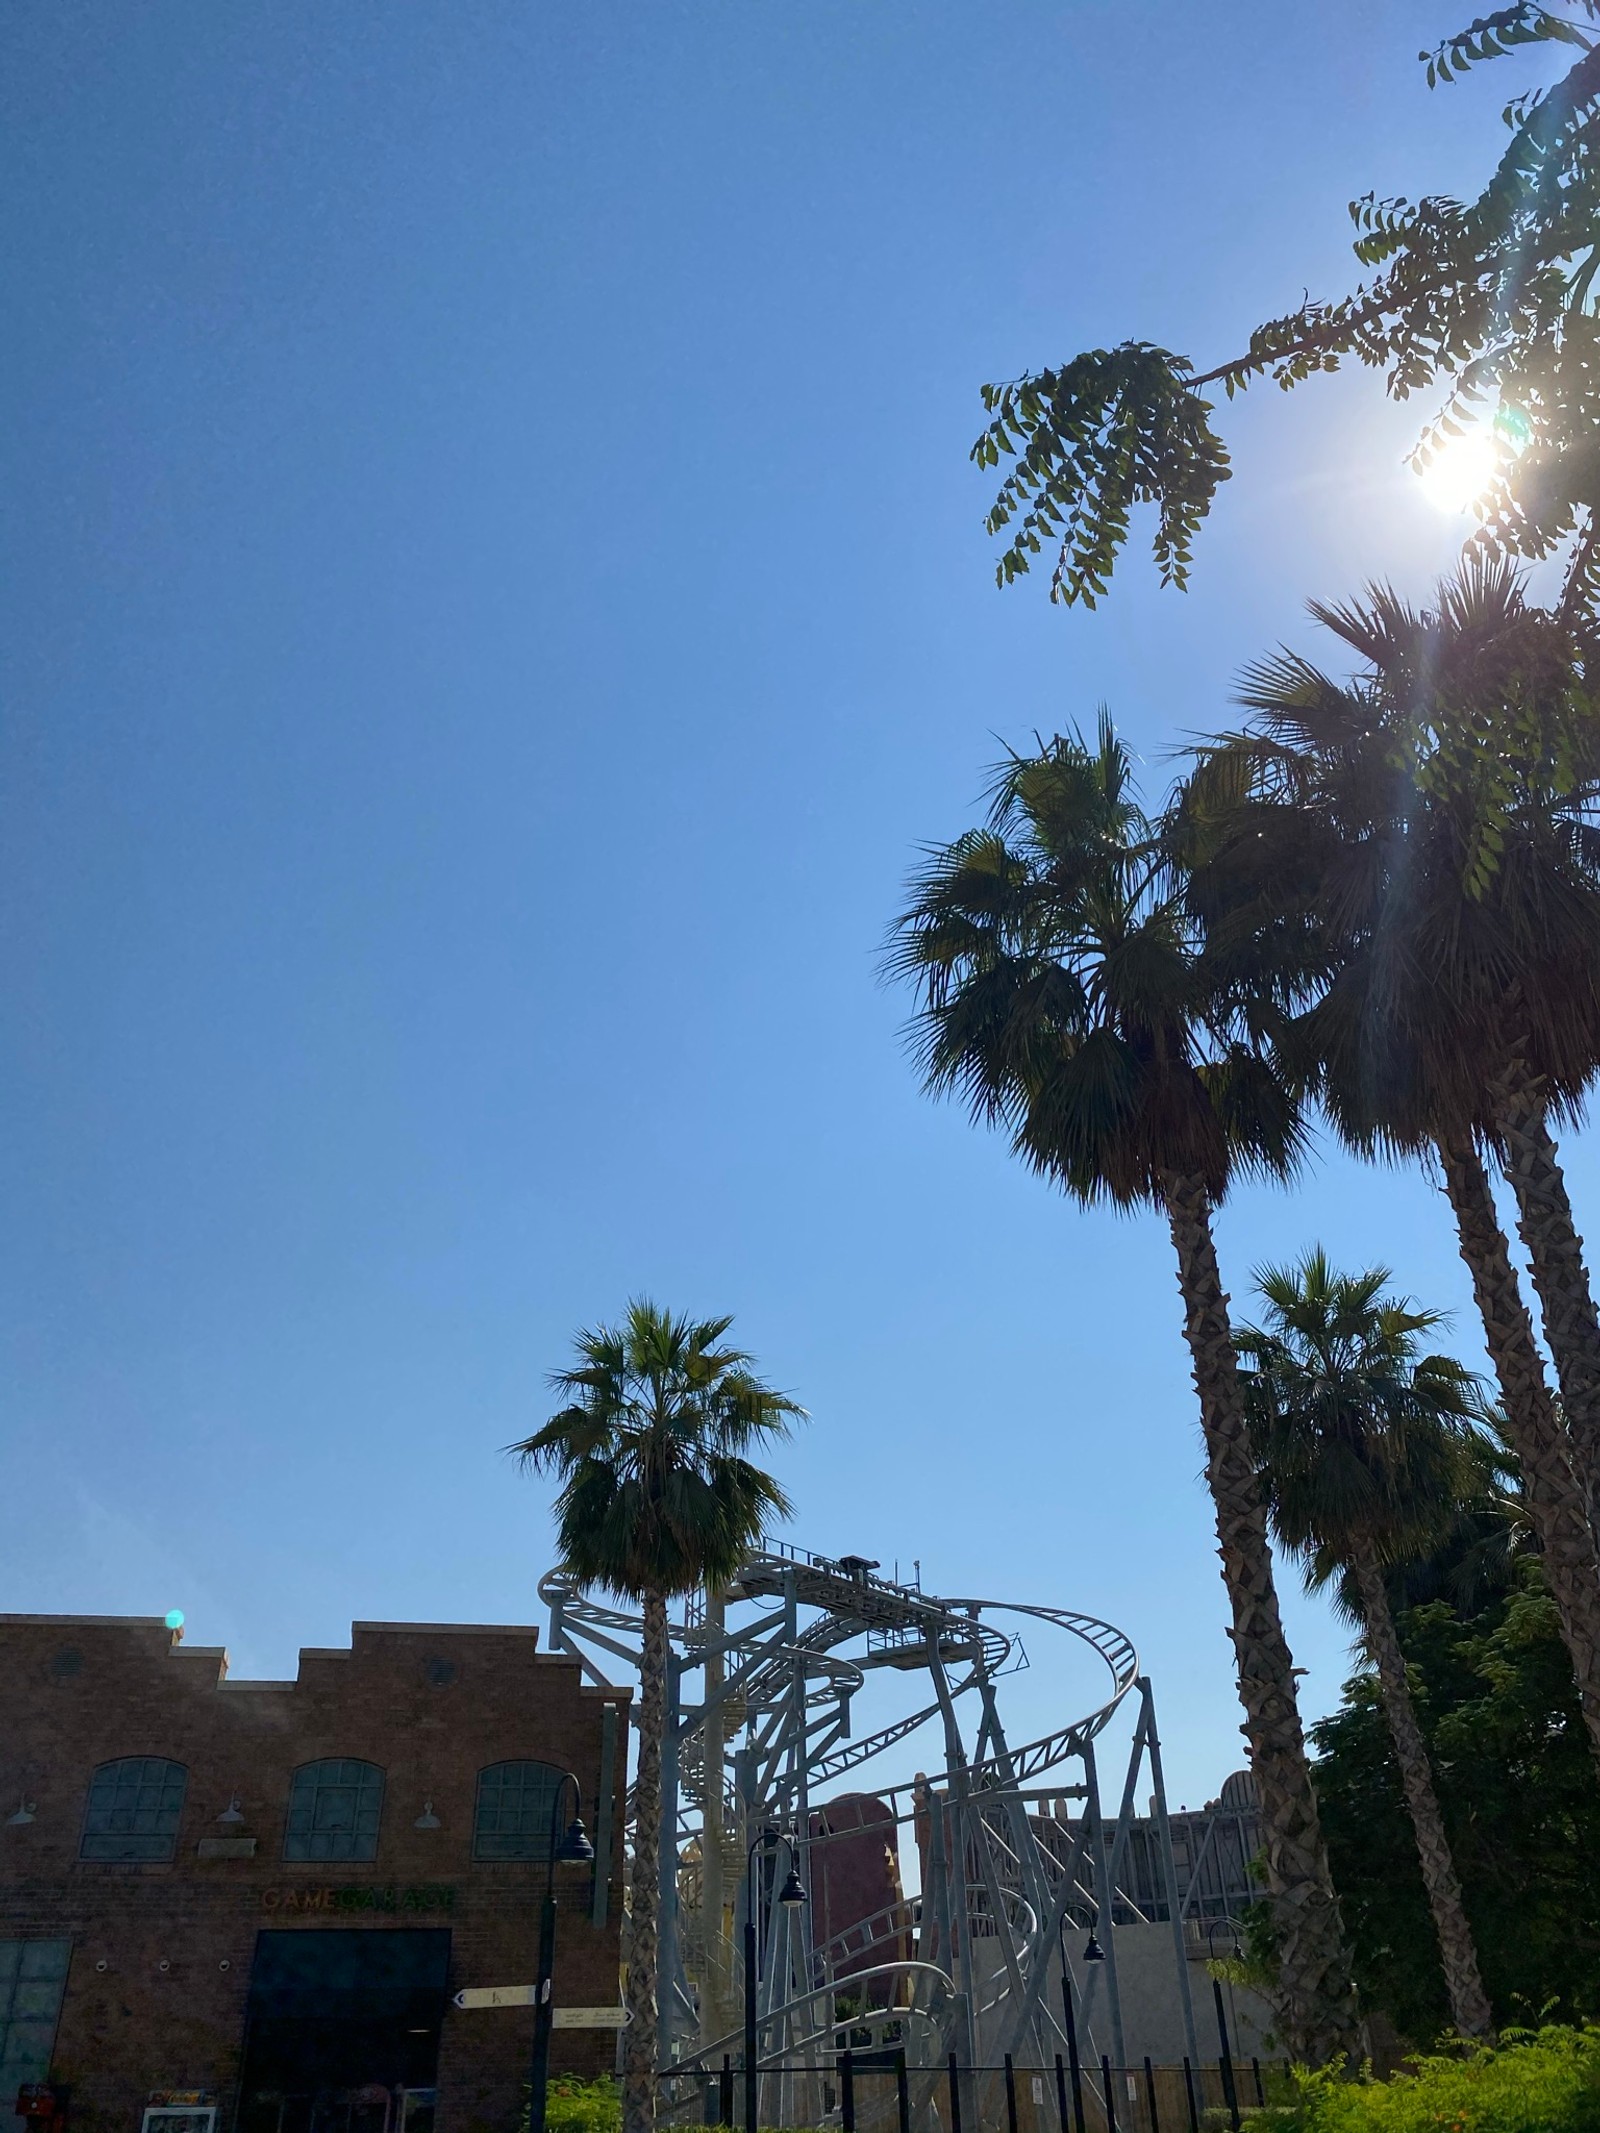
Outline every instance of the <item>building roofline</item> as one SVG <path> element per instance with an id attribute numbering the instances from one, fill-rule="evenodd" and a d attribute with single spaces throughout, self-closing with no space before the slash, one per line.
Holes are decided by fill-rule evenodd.
<path id="1" fill-rule="evenodd" d="M 536 1638 L 541 1634 L 537 1626 L 524 1624 L 513 1625 L 460 1622 L 441 1623 L 354 1621 L 351 1632 L 377 1632 L 438 1635 L 461 1634 L 481 1635 L 488 1634 Z"/>
<path id="2" fill-rule="evenodd" d="M 167 1630 L 166 1618 L 124 1615 L 112 1616 L 77 1614 L 40 1614 L 0 1613 L 0 1626 L 13 1625 L 103 1626 L 125 1628 L 142 1628 Z"/>
<path id="3" fill-rule="evenodd" d="M 216 1663 L 222 1676 L 217 1683 L 218 1691 L 272 1693 L 294 1691 L 300 1679 L 227 1679 L 228 1654 L 225 1646 L 184 1645 L 180 1633 L 169 1630 L 164 1617 L 0 1613 L 0 1627 L 100 1628 L 161 1632 L 171 1639 L 167 1658 Z M 515 1624 L 356 1621 L 351 1623 L 352 1644 L 342 1647 L 300 1647 L 297 1661 L 348 1661 L 354 1657 L 356 1636 L 376 1633 L 434 1638 L 451 1636 L 512 1638 L 537 1643 L 541 1633 L 537 1625 Z M 582 1696 L 627 1704 L 635 1694 L 630 1684 L 609 1685 L 583 1680 L 580 1685 Z M 546 1649 L 534 1652 L 536 1667 L 583 1668 L 576 1653 Z"/>

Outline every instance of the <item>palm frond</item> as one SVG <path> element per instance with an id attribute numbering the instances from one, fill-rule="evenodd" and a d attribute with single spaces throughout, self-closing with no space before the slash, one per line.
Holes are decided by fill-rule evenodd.
<path id="1" fill-rule="evenodd" d="M 1139 802 L 1131 754 L 1102 711 L 1092 740 L 1072 731 L 1005 758 L 991 778 L 987 822 L 924 856 L 884 954 L 885 974 L 912 986 L 917 1003 L 906 1037 L 927 1088 L 963 1100 L 975 1120 L 1004 1129 L 1024 1160 L 1087 1202 L 1107 1197 L 1122 1207 L 1160 1201 L 1163 1178 L 1182 1171 L 1221 1194 L 1234 1168 L 1283 1173 L 1298 1159 L 1303 1142 L 1296 1091 L 1269 1063 L 1273 1002 L 1253 989 L 1243 958 L 1212 957 L 1188 894 L 1187 861 L 1169 820 L 1151 819 Z"/>
<path id="2" fill-rule="evenodd" d="M 788 1434 L 805 1410 L 756 1375 L 750 1353 L 723 1342 L 732 1318 L 691 1319 L 639 1298 L 630 1302 L 620 1325 L 583 1330 L 575 1339 L 577 1364 L 551 1374 L 551 1386 L 570 1398 L 537 1432 L 507 1449 L 531 1470 L 554 1474 L 561 1483 L 555 1506 L 563 1565 L 577 1577 L 631 1600 L 675 1595 L 731 1578 L 769 1521 L 789 1515 L 789 1501 L 778 1483 L 745 1455 Z"/>
<path id="3" fill-rule="evenodd" d="M 1267 1487 L 1271 1521 L 1281 1544 L 1300 1558 L 1309 1586 L 1319 1590 L 1364 1554 L 1392 1564 L 1425 1554 L 1460 1518 L 1462 1505 L 1481 1485 L 1481 1440 L 1487 1413 L 1480 1381 L 1454 1358 L 1420 1352 L 1421 1339 L 1443 1323 L 1443 1315 L 1386 1294 L 1391 1275 L 1386 1266 L 1341 1273 L 1318 1246 L 1292 1264 L 1258 1268 L 1254 1283 L 1266 1310 L 1263 1324 L 1238 1329 L 1236 1340 L 1252 1439 Z"/>

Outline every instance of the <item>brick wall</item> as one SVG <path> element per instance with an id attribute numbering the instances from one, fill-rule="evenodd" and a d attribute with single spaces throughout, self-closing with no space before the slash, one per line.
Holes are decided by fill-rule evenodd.
<path id="1" fill-rule="evenodd" d="M 89 2133 L 135 2133 L 150 2090 L 200 2086 L 220 2091 L 219 2128 L 231 2124 L 253 1950 L 260 1928 L 450 1926 L 451 1987 L 532 1982 L 545 1867 L 527 1862 L 475 1862 L 470 1855 L 477 1772 L 487 1764 L 528 1756 L 574 1772 L 582 1785 L 584 1821 L 595 1835 L 604 1705 L 626 1697 L 583 1687 L 577 1662 L 538 1653 L 533 1629 L 356 1623 L 350 1650 L 303 1650 L 294 1683 L 229 1683 L 223 1652 L 180 1645 L 154 1620 L 0 1616 L 0 1937 L 69 1937 L 74 1945 L 51 2078 L 73 2085 L 73 2124 Z M 96 1765 L 125 1756 L 161 1756 L 186 1765 L 190 1777 L 173 1861 L 149 1866 L 84 1862 L 77 1857 L 88 1789 Z M 511 2133 L 531 2042 L 532 2010 L 446 2013 L 439 2070 L 440 2133 Z M 292 1771 L 322 1757 L 358 1758 L 381 1766 L 387 1777 L 377 1857 L 373 1863 L 287 1863 L 281 1854 Z M 592 1869 L 558 1867 L 557 2005 L 616 2003 L 626 1722 L 617 1723 L 606 1924 L 591 1923 Z M 603 2032 L 557 2031 L 552 2064 L 584 2073 L 610 2067 L 615 2037 Z M 200 1843 L 254 1837 L 254 1857 L 201 1857 Z M 35 1819 L 18 1828 L 3 1820 L 26 1797 Z M 439 1829 L 414 1828 L 429 1802 Z M 218 1822 L 236 1798 L 243 1822 Z"/>

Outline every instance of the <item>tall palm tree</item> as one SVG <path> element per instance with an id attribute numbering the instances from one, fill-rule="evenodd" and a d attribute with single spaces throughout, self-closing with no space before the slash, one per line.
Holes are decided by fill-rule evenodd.
<path id="1" fill-rule="evenodd" d="M 1311 613 L 1365 662 L 1355 680 L 1340 682 L 1288 651 L 1247 670 L 1240 696 L 1252 723 L 1203 747 L 1176 818 L 1215 958 L 1235 958 L 1252 986 L 1265 956 L 1298 1010 L 1280 1033 L 1345 1139 L 1366 1152 L 1435 1154 L 1477 1299 L 1536 1533 L 1577 1676 L 1590 1743 L 1600 1764 L 1600 1333 L 1548 1119 L 1574 1111 L 1600 1059 L 1600 726 L 1594 696 L 1600 649 L 1561 619 L 1530 606 L 1508 566 L 1474 563 L 1441 586 L 1433 608 L 1419 612 L 1382 587 L 1346 608 L 1313 605 Z M 1514 1193 L 1563 1397 L 1553 1401 L 1479 1150 L 1502 1162 Z"/>
<path id="2" fill-rule="evenodd" d="M 1420 1337 L 1441 1324 L 1441 1313 L 1416 1310 L 1384 1293 L 1392 1277 L 1387 1267 L 1341 1275 L 1317 1248 L 1292 1267 L 1264 1268 L 1255 1276 L 1267 1323 L 1238 1333 L 1247 1415 L 1268 1488 L 1273 1528 L 1280 1542 L 1301 1560 L 1312 1588 L 1341 1579 L 1378 1678 L 1439 1943 L 1454 2024 L 1462 2035 L 1482 2038 L 1492 2033 L 1492 2017 L 1386 1590 L 1385 1568 L 1434 1544 L 1458 1522 L 1461 1493 L 1478 1478 L 1462 1455 L 1463 1439 L 1482 1406 L 1477 1379 L 1453 1358 L 1418 1354 Z"/>
<path id="3" fill-rule="evenodd" d="M 668 1601 L 731 1580 L 768 1521 L 791 1508 L 778 1483 L 745 1455 L 786 1433 L 803 1410 L 755 1376 L 751 1355 L 721 1343 L 732 1318 L 693 1321 L 641 1299 L 630 1302 L 621 1324 L 579 1332 L 576 1367 L 552 1373 L 551 1386 L 566 1402 L 533 1436 L 509 1448 L 528 1468 L 558 1476 L 557 1525 L 563 1566 L 583 1584 L 595 1584 L 642 1607 L 643 1627 L 625 2032 L 624 2133 L 646 2133 L 653 2124 L 660 2033 L 658 2007 L 659 1862 L 662 1762 L 669 1659 Z"/>
<path id="4" fill-rule="evenodd" d="M 1259 1055 L 1209 1023 L 1206 960 L 1174 875 L 1136 798 L 1128 754 L 1102 715 L 1097 744 L 1062 736 L 1001 767 L 988 824 L 931 853 L 895 929 L 887 968 L 914 983 L 922 1004 L 912 1028 L 927 1088 L 965 1095 L 976 1118 L 1008 1128 L 1015 1153 L 1084 1203 L 1156 1208 L 1166 1217 L 1176 1253 L 1250 1753 L 1261 1802 L 1267 1882 L 1277 1927 L 1286 2025 L 1293 2050 L 1316 2063 L 1351 2052 L 1358 2044 L 1350 1965 L 1323 1842 L 1272 1571 L 1265 1500 L 1248 1441 L 1227 1305 L 1211 1231 L 1212 1212 L 1236 1174 L 1286 1175 L 1300 1146 L 1299 1113 Z"/>

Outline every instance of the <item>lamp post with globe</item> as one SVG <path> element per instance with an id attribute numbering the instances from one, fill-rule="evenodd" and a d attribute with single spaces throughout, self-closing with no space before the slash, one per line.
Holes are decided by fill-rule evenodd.
<path id="1" fill-rule="evenodd" d="M 529 2133 L 545 2133 L 551 2031 L 553 2026 L 553 1972 L 556 1914 L 554 1875 L 556 1863 L 591 1863 L 595 1855 L 577 1810 L 581 1805 L 581 1789 L 575 1774 L 569 1771 L 561 1775 L 552 1798 L 548 1849 L 546 1886 L 541 1913 L 533 2047 L 531 2067 Z M 564 1835 L 559 1834 L 560 1813 L 567 1786 L 573 1790 L 574 1816 Z"/>
<path id="2" fill-rule="evenodd" d="M 757 2004 L 758 1961 L 757 1952 L 755 1855 L 757 1851 L 783 1845 L 789 1850 L 791 1869 L 778 1896 L 779 1904 L 789 1908 L 805 1904 L 806 1892 L 798 1874 L 798 1856 L 793 1839 L 781 1832 L 761 1832 L 750 1845 L 747 1856 L 746 1913 L 743 1938 L 744 2010 L 744 2112 L 746 2133 L 756 2133 L 758 2113 Z"/>

